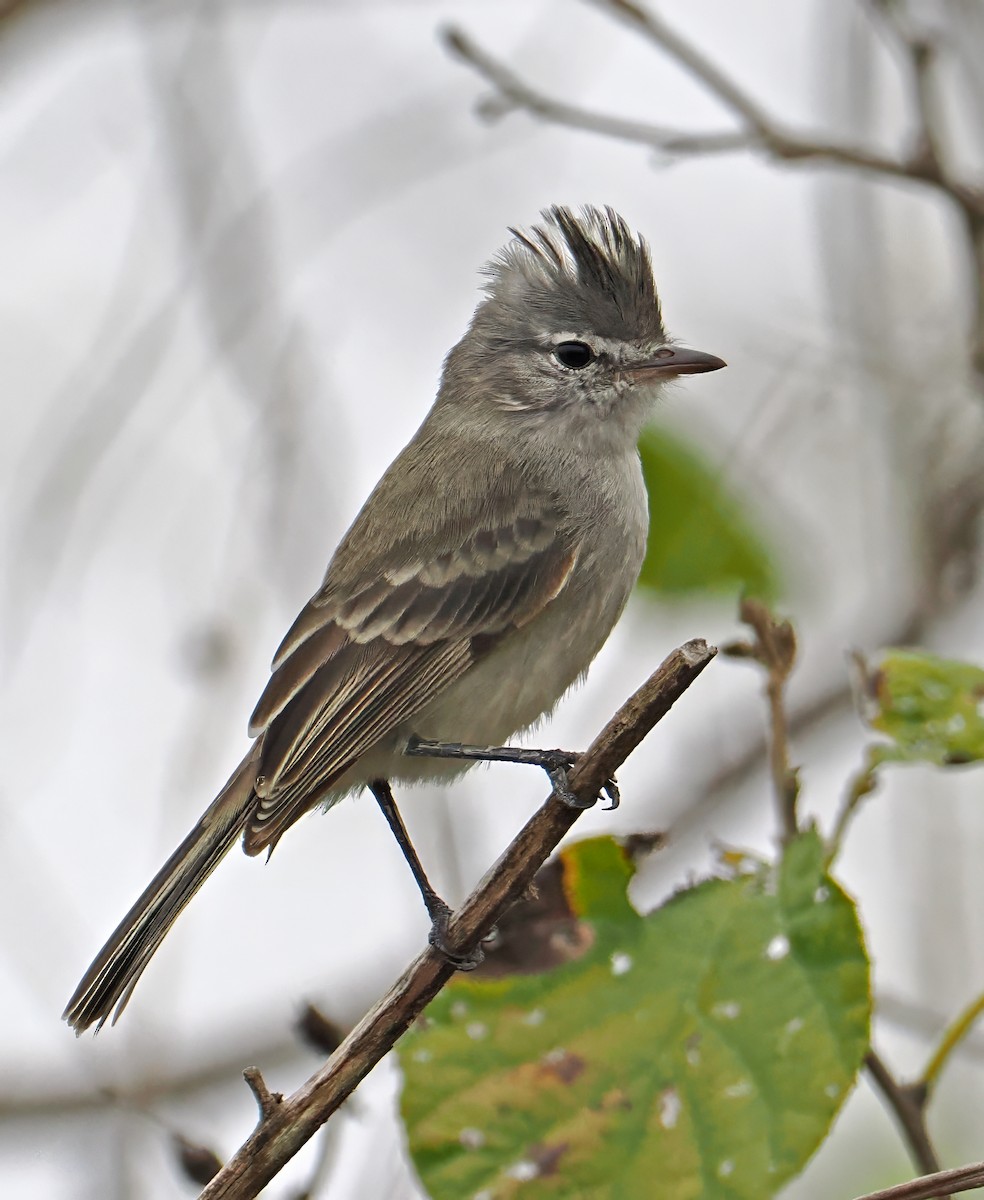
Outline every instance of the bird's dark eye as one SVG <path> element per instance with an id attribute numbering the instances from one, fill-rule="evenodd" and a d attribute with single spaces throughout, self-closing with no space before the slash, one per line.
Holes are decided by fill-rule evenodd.
<path id="1" fill-rule="evenodd" d="M 590 346 L 582 342 L 576 341 L 565 341 L 557 345 L 554 349 L 554 356 L 561 365 L 574 370 L 580 370 L 587 366 L 594 358 L 594 353 Z"/>

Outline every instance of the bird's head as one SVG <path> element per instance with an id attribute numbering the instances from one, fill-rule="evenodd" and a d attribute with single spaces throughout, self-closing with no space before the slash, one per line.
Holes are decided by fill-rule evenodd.
<path id="1" fill-rule="evenodd" d="M 677 346 L 665 332 L 648 246 L 612 208 L 585 207 L 578 212 L 556 205 L 543 213 L 543 223 L 526 230 L 512 230 L 513 238 L 487 265 L 486 297 L 477 310 L 467 334 L 449 355 L 441 400 L 526 414 L 539 425 L 558 414 L 590 437 L 598 422 L 621 425 L 634 442 L 662 383 L 682 375 L 716 370 L 726 365 L 719 357 Z"/>

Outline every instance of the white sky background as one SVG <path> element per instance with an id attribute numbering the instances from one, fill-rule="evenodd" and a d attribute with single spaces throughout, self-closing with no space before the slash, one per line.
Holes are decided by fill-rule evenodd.
<path id="1" fill-rule="evenodd" d="M 478 269 L 508 235 L 551 202 L 612 204 L 651 240 L 668 325 L 684 342 L 727 358 L 729 370 L 678 386 L 661 418 L 702 445 L 784 553 L 804 658 L 793 695 L 802 703 L 842 679 L 847 648 L 875 649 L 898 631 L 918 599 L 916 531 L 925 494 L 979 448 L 980 421 L 963 377 L 962 277 L 949 216 L 928 196 L 736 155 L 666 166 L 641 149 L 512 117 L 488 126 L 473 115 L 484 85 L 440 48 L 435 29 L 452 15 L 476 40 L 548 90 L 584 104 L 689 129 L 727 127 L 729 119 L 688 76 L 588 5 L 559 0 L 534 4 L 32 5 L 0 25 L 0 635 L 4 765 L 0 851 L 0 1075 L 4 1100 L 95 1091 L 230 1056 L 229 1084 L 166 1109 L 172 1123 L 227 1155 L 252 1126 L 252 1102 L 234 1067 L 258 1061 L 273 1088 L 292 1090 L 316 1063 L 291 1047 L 290 1022 L 306 998 L 343 1023 L 354 1022 L 422 946 L 427 924 L 411 881 L 372 802 L 351 801 L 292 830 L 268 865 L 232 854 L 167 938 L 118 1027 L 76 1043 L 58 1015 L 91 956 L 236 763 L 271 654 L 377 476 L 419 424 L 433 396 L 443 355 L 461 334 L 477 299 Z M 846 850 L 842 876 L 860 900 L 881 993 L 949 1015 L 984 987 L 979 938 L 980 776 L 907 771 L 868 805 Z M 666 0 L 659 9 L 787 123 L 863 136 L 857 103 L 892 148 L 906 128 L 892 58 L 850 0 Z M 715 771 L 758 735 L 763 713 L 753 670 L 719 660 L 621 776 L 623 808 L 582 819 L 577 832 L 669 828 L 675 844 L 643 868 L 636 899 L 648 905 L 712 862 L 712 839 L 769 850 L 775 823 L 761 776 L 695 809 Z M 12 1195 L 177 1197 L 190 1192 L 166 1162 L 162 1132 L 145 1118 L 12 1119 L 0 1101 L 0 1175 Z M 438 889 L 458 901 L 545 794 L 538 772 L 481 769 L 450 793 L 414 794 L 403 809 Z M 662 609 L 636 601 L 581 689 L 535 739 L 579 748 L 673 645 L 694 634 L 723 642 L 738 633 L 731 606 Z M 397 1128 L 382 1114 L 395 1079 L 381 1070 L 341 1133 L 332 1197 L 413 1194 L 400 1166 Z M 787 1195 L 805 1199 L 875 1186 L 886 1161 L 907 1168 L 887 1118 L 861 1087 L 832 1144 Z M 796 744 L 807 810 L 828 821 L 862 742 L 856 720 L 843 715 Z M 979 1063 L 969 1058 L 945 1079 L 935 1111 L 941 1153 L 950 1164 L 981 1156 L 972 1113 L 982 1100 Z M 984 660 L 979 593 L 927 633 L 934 649 Z M 928 1042 L 885 1023 L 878 1042 L 903 1075 L 920 1067 Z M 969 126 L 956 144 L 964 159 L 981 152 L 981 128 Z M 870 59 L 863 96 L 850 91 L 855 54 Z"/>

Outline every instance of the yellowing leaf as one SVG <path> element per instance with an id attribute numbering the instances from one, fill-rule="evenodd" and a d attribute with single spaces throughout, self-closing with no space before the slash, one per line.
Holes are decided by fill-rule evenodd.
<path id="1" fill-rule="evenodd" d="M 519 1200 L 552 1197 L 585 1200 L 763 1200 L 800 1169 L 821 1140 L 850 1088 L 868 1045 L 868 966 L 853 904 L 824 872 L 821 842 L 812 832 L 791 844 L 778 868 L 729 879 L 714 879 L 680 894 L 644 918 L 624 901 L 630 869 L 620 848 L 608 838 L 574 844 L 561 855 L 568 904 L 591 936 L 579 939 L 580 958 L 540 974 L 453 981 L 399 1047 L 405 1082 L 402 1104 L 413 1159 L 428 1193 L 437 1200 Z"/>

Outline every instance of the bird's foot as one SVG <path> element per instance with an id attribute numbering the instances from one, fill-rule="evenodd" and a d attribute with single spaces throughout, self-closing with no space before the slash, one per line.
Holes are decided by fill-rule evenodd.
<path id="1" fill-rule="evenodd" d="M 484 961 L 485 955 L 481 945 L 477 946 L 471 951 L 464 954 L 452 949 L 448 944 L 447 937 L 452 911 L 448 905 L 438 897 L 434 896 L 427 907 L 432 922 L 428 942 L 448 963 L 460 971 L 472 971 Z"/>

